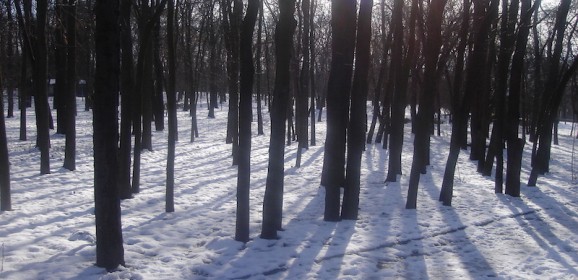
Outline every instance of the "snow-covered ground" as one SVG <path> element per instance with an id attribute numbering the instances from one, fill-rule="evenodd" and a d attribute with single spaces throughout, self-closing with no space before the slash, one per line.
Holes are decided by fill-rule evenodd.
<path id="1" fill-rule="evenodd" d="M 384 184 L 388 152 L 375 145 L 368 145 L 363 157 L 360 220 L 336 222 L 323 222 L 324 189 L 320 188 L 325 122 L 317 123 L 318 145 L 304 152 L 302 168 L 294 168 L 297 144 L 286 147 L 286 168 L 283 230 L 278 241 L 259 239 L 263 196 L 265 186 L 269 136 L 254 136 L 252 141 L 251 241 L 245 244 L 234 241 L 236 168 L 231 165 L 230 146 L 225 143 L 226 108 L 216 112 L 216 119 L 207 119 L 206 105 L 199 109 L 200 137 L 190 144 L 190 119 L 187 112 L 179 112 L 179 140 L 176 150 L 176 213 L 164 213 L 164 192 L 167 132 L 153 132 L 154 152 L 143 152 L 141 193 L 121 204 L 126 266 L 111 274 L 94 266 L 95 256 L 91 112 L 85 112 L 79 98 L 77 154 L 77 171 L 70 172 L 61 168 L 64 155 L 64 137 L 52 134 L 51 162 L 52 174 L 39 176 L 39 153 L 35 148 L 34 110 L 28 109 L 28 141 L 18 141 L 19 112 L 7 121 L 11 167 L 13 211 L 0 213 L 0 279 L 429 279 L 503 278 L 520 279 L 578 279 L 578 186 L 573 176 L 578 170 L 573 164 L 573 139 L 570 135 L 571 124 L 560 124 L 560 146 L 553 147 L 551 173 L 539 179 L 539 187 L 531 188 L 523 185 L 521 199 L 494 194 L 493 180 L 479 175 L 465 153 L 461 153 L 456 174 L 453 207 L 442 206 L 437 200 L 448 150 L 449 128 L 446 123 L 443 135 L 432 137 L 432 165 L 421 179 L 417 210 L 405 210 L 408 175 L 401 176 L 399 183 Z M 411 135 L 406 128 L 403 162 L 404 173 L 409 175 L 412 147 Z M 528 177 L 528 158 L 531 146 L 527 143 L 522 178 L 525 184 Z"/>

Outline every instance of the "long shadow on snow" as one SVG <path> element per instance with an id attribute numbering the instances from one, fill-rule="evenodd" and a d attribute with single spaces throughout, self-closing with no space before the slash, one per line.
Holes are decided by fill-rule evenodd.
<path id="1" fill-rule="evenodd" d="M 454 237 L 447 243 L 438 244 L 441 246 L 453 246 L 457 250 L 467 253 L 469 257 L 464 257 L 462 253 L 457 253 L 458 256 L 463 257 L 462 262 L 467 271 L 472 278 L 487 277 L 495 277 L 497 274 L 484 256 L 471 241 L 464 230 L 469 227 L 474 226 L 483 226 L 487 224 L 485 221 L 474 225 L 464 225 L 455 209 L 456 208 L 439 205 L 438 209 L 444 217 L 444 221 L 450 222 L 448 225 L 448 229 L 444 229 L 438 232 L 434 232 L 431 236 L 424 236 L 424 240 L 426 238 L 448 235 Z M 421 175 L 421 181 L 431 184 L 431 187 L 422 186 L 422 189 L 426 191 L 432 200 L 438 200 L 441 188 L 436 186 L 433 180 L 430 168 L 428 166 L 428 172 Z M 443 279 L 451 276 L 445 276 L 445 277 L 441 275 Z M 457 240 L 458 244 L 452 244 Z M 441 267 L 436 267 L 433 269 L 438 269 Z M 474 261 L 468 261 L 472 259 Z"/>
<path id="2" fill-rule="evenodd" d="M 577 251 L 569 246 L 561 246 L 567 242 L 560 239 L 540 217 L 536 215 L 536 212 L 541 211 L 552 217 L 552 221 L 556 221 L 560 225 L 566 228 L 571 232 L 578 230 L 578 222 L 571 216 L 576 216 L 575 211 L 568 209 L 566 206 L 546 195 L 541 194 L 539 199 L 536 197 L 528 196 L 528 199 L 533 199 L 533 202 L 540 206 L 540 210 L 534 210 L 524 211 L 505 198 L 503 199 L 504 203 L 511 209 L 516 220 L 521 226 L 536 242 L 541 247 L 552 255 L 557 256 L 554 259 L 569 270 L 573 275 L 578 275 L 578 270 L 575 268 L 578 263 L 578 256 Z M 562 257 L 562 253 L 574 260 L 574 264 L 570 264 Z M 519 201 L 524 204 L 522 208 L 531 209 L 523 200 Z M 529 218 L 530 214 L 535 215 L 535 218 Z M 534 191 L 539 192 L 539 188 Z"/>

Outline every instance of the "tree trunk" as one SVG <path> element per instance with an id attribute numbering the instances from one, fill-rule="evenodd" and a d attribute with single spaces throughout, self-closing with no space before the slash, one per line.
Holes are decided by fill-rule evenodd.
<path id="1" fill-rule="evenodd" d="M 341 219 L 354 220 L 358 219 L 361 167 L 362 155 L 365 145 L 365 140 L 367 124 L 367 115 L 366 110 L 368 87 L 368 79 L 370 64 L 371 19 L 372 19 L 371 13 L 373 4 L 373 0 L 362 0 L 360 3 L 356 44 L 355 73 L 353 79 L 351 94 L 351 106 L 350 117 L 347 130 L 347 161 L 345 182 L 341 215 Z"/>
<path id="2" fill-rule="evenodd" d="M 156 131 L 164 131 L 164 105 L 165 103 L 163 95 L 164 83 L 163 64 L 161 60 L 161 54 L 160 54 L 162 46 L 161 42 L 162 38 L 160 36 L 160 23 L 155 26 L 154 53 L 154 69 L 155 73 L 154 82 L 153 106 L 152 106 L 154 118 L 155 128 Z"/>
<path id="3" fill-rule="evenodd" d="M 133 78 L 134 72 L 133 49 L 131 21 L 131 12 L 132 2 L 129 0 L 121 0 L 120 8 L 121 46 L 122 51 L 120 80 L 121 104 L 121 123 L 120 138 L 119 161 L 119 187 L 121 199 L 132 198 L 131 180 L 130 172 L 131 170 L 131 128 L 133 108 L 132 99 L 134 88 Z"/>
<path id="4" fill-rule="evenodd" d="M 424 82 L 420 98 L 420 104 L 417 123 L 417 130 L 415 131 L 413 160 L 409 179 L 408 196 L 406 206 L 407 209 L 415 209 L 417 205 L 417 194 L 420 177 L 420 173 L 424 173 L 429 160 L 430 130 L 433 118 L 433 101 L 438 89 L 438 71 L 437 67 L 442 43 L 441 32 L 444 8 L 446 4 L 446 0 L 432 0 L 430 4 L 427 19 L 427 37 L 423 47 L 423 51 L 425 58 Z"/>
<path id="5" fill-rule="evenodd" d="M 176 82 L 176 59 L 175 54 L 176 50 L 175 45 L 175 35 L 174 28 L 175 20 L 174 15 L 175 5 L 174 0 L 169 0 L 168 3 L 167 23 L 168 71 L 167 94 L 168 131 L 168 143 L 166 177 L 166 199 L 165 212 L 174 212 L 174 173 L 175 149 L 177 138 L 177 123 L 176 92 L 175 88 Z"/>
<path id="6" fill-rule="evenodd" d="M 37 134 L 37 144 L 41 154 L 40 171 L 41 174 L 50 174 L 50 157 L 49 155 L 50 141 L 49 129 L 50 125 L 50 110 L 48 102 L 47 91 L 47 45 L 45 32 L 47 20 L 47 0 L 37 0 L 36 13 L 36 37 L 34 43 L 35 47 L 33 72 L 35 93 L 34 98 L 36 118 Z"/>
<path id="7" fill-rule="evenodd" d="M 94 104 L 93 112 L 94 146 L 94 175 L 96 234 L 97 243 L 96 254 L 96 265 L 111 271 L 124 264 L 124 255 L 121 219 L 120 199 L 117 184 L 117 141 L 118 137 L 117 106 L 119 75 L 119 55 L 120 35 L 118 23 L 118 14 L 119 0 L 97 0 L 95 7 L 96 24 L 95 37 L 96 64 Z"/>
<path id="8" fill-rule="evenodd" d="M 389 147 L 388 172 L 386 178 L 386 182 L 397 182 L 397 176 L 402 174 L 401 158 L 402 154 L 404 131 L 404 124 L 406 101 L 406 94 L 410 65 L 411 57 L 414 52 L 415 38 L 415 21 L 417 4 L 416 0 L 412 1 L 412 10 L 409 24 L 410 33 L 408 47 L 408 56 L 405 63 L 402 62 L 403 58 L 404 33 L 402 20 L 404 5 L 404 1 L 400 0 L 396 0 L 394 3 L 391 22 L 391 29 L 393 30 L 392 55 L 389 80 L 390 86 L 387 87 L 391 89 L 393 96 L 391 106 L 391 121 Z M 385 117 L 385 112 L 381 115 Z"/>
<path id="9" fill-rule="evenodd" d="M 519 129 L 521 89 L 523 76 L 524 58 L 526 54 L 526 48 L 529 34 L 532 15 L 536 7 L 532 8 L 530 0 L 521 0 L 521 11 L 520 22 L 516 39 L 515 51 L 513 56 L 509 82 L 510 86 L 506 119 L 505 137 L 507 142 L 507 158 L 506 181 L 505 193 L 515 197 L 520 196 L 520 177 L 524 140 L 519 138 L 518 133 Z"/>
<path id="10" fill-rule="evenodd" d="M 12 210 L 11 202 L 10 179 L 10 173 L 9 166 L 10 166 L 5 122 L 4 113 L 4 106 L 3 95 L 0 91 L 0 211 L 8 211 Z M 2 89 L 4 85 L 3 86 L 2 68 L 0 64 L 0 89 Z"/>
<path id="11" fill-rule="evenodd" d="M 566 27 L 567 17 L 571 0 L 562 0 L 558 9 L 554 29 L 556 35 L 554 47 L 549 63 L 549 73 L 544 88 L 545 91 L 555 90 L 550 94 L 543 93 L 543 109 L 538 117 L 537 140 L 537 151 L 532 159 L 532 169 L 528 184 L 528 186 L 535 186 L 539 174 L 543 174 L 549 170 L 549 165 L 552 136 L 552 131 L 564 90 L 566 84 L 575 68 L 577 59 L 575 59 L 572 66 L 561 76 L 560 64 L 564 38 L 564 31 Z"/>
<path id="12" fill-rule="evenodd" d="M 69 0 L 66 10 L 67 10 L 66 18 L 67 30 L 67 52 L 67 79 L 65 99 L 65 130 L 66 134 L 65 145 L 65 149 L 64 168 L 72 171 L 76 169 L 76 108 L 76 54 L 76 0 Z"/>
<path id="13" fill-rule="evenodd" d="M 256 64 L 257 68 L 256 87 L 257 115 L 257 135 L 264 135 L 263 121 L 262 110 L 262 81 L 263 73 L 261 57 L 262 53 L 262 30 L 264 18 L 263 7 L 263 3 L 264 2 L 260 1 L 259 6 L 259 19 L 257 37 Z"/>
<path id="14" fill-rule="evenodd" d="M 352 78 L 356 28 L 356 0 L 332 1 L 331 16 L 332 44 L 332 61 L 327 93 L 327 128 L 321 184 L 326 189 L 324 219 L 326 221 L 340 221 L 340 188 L 344 186 L 345 180 L 345 168 L 346 136 L 348 120 L 350 94 Z"/>
<path id="15" fill-rule="evenodd" d="M 250 162 L 251 146 L 251 129 L 252 107 L 252 93 L 254 74 L 254 70 L 252 48 L 254 28 L 257 18 L 259 7 L 259 0 L 250 0 L 247 9 L 246 14 L 241 26 L 240 41 L 240 92 L 239 115 L 239 154 L 237 184 L 237 202 L 236 223 L 235 240 L 245 242 L 249 242 L 249 212 L 250 208 L 249 201 L 249 197 L 251 170 Z"/>
<path id="16" fill-rule="evenodd" d="M 261 238 L 268 239 L 277 239 L 277 230 L 282 228 L 283 189 L 284 171 L 284 143 L 286 112 L 287 105 L 289 100 L 290 80 L 290 64 L 293 40 L 293 35 L 295 30 L 296 22 L 294 18 L 295 6 L 295 0 L 283 1 L 279 3 L 279 19 L 276 26 L 275 39 L 276 73 L 271 112 L 271 133 L 270 140 L 268 168 L 265 193 L 263 204 L 263 216 Z"/>

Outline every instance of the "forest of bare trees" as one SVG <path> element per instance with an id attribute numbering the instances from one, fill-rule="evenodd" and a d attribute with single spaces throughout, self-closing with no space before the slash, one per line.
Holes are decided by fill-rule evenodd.
<path id="1" fill-rule="evenodd" d="M 11 211 L 9 157 L 4 118 L 13 118 L 15 110 L 20 110 L 20 141 L 28 140 L 26 110 L 35 105 L 36 143 L 40 157 L 39 174 L 50 174 L 50 133 L 66 135 L 64 169 L 75 171 L 77 97 L 85 100 L 85 110 L 93 110 L 95 195 L 97 238 L 97 265 L 111 270 L 124 263 L 120 208 L 120 200 L 139 195 L 141 150 L 153 150 L 152 130 L 163 131 L 166 115 L 168 126 L 168 151 L 166 175 L 166 212 L 174 212 L 175 148 L 179 143 L 177 128 L 177 110 L 189 111 L 191 124 L 190 143 L 199 137 L 196 116 L 203 113 L 214 119 L 217 107 L 227 110 L 227 135 L 222 144 L 231 146 L 231 163 L 238 168 L 236 241 L 249 241 L 249 201 L 251 181 L 251 139 L 255 134 L 270 137 L 269 156 L 260 238 L 275 240 L 282 229 L 285 146 L 297 144 L 296 168 L 305 163 L 307 147 L 322 144 L 325 152 L 320 184 L 326 189 L 324 221 L 356 220 L 359 212 L 360 168 L 366 145 L 380 145 L 389 151 L 384 184 L 400 180 L 404 132 L 413 132 L 413 153 L 406 208 L 416 209 L 420 176 L 427 173 L 431 162 L 430 137 L 441 134 L 441 122 L 451 121 L 451 136 L 439 201 L 451 207 L 458 155 L 466 149 L 482 175 L 494 178 L 496 192 L 519 198 L 523 186 L 539 186 L 541 176 L 549 171 L 551 146 L 557 144 L 557 127 L 559 120 L 576 121 L 578 105 L 578 5 L 576 1 L 510 0 L 411 0 L 344 0 L 340 1 L 296 0 L 279 1 L 263 0 L 0 0 L 0 194 L 2 211 Z M 324 113 L 327 117 L 327 135 L 323 144 L 315 140 L 315 125 Z M 532 162 L 529 182 L 520 182 L 522 162 Z M 532 156 L 524 159 L 522 151 L 526 145 L 532 145 Z M 264 127 L 263 118 L 268 113 L 271 128 Z M 206 98 L 206 113 L 196 105 Z M 252 121 L 258 122 L 258 131 L 251 131 Z M 370 110 L 374 118 L 366 118 Z"/>

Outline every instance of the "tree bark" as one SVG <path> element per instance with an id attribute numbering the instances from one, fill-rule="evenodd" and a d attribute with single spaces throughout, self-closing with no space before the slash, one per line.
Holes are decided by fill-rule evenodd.
<path id="1" fill-rule="evenodd" d="M 425 62 L 424 79 L 421 95 L 419 99 L 420 103 L 419 110 L 417 117 L 417 130 L 415 131 L 413 160 L 410 174 L 406 209 L 415 209 L 417 206 L 417 194 L 419 183 L 421 173 L 425 173 L 428 163 L 430 139 L 430 129 L 433 118 L 433 98 L 436 94 L 438 89 L 438 62 L 442 43 L 441 34 L 441 28 L 446 0 L 432 0 L 429 6 L 426 25 L 428 26 L 426 39 L 423 48 Z"/>
<path id="2" fill-rule="evenodd" d="M 119 0 L 97 0 L 95 7 L 96 24 L 95 37 L 96 64 L 94 106 L 93 110 L 94 148 L 94 175 L 96 234 L 97 243 L 96 256 L 96 265 L 105 268 L 109 271 L 116 269 L 120 265 L 124 265 L 124 254 L 122 233 L 120 200 L 117 182 L 117 141 L 118 137 L 117 106 L 119 75 L 119 57 L 120 35 L 118 23 L 118 16 Z"/>
<path id="3" fill-rule="evenodd" d="M 358 219 L 361 169 L 362 154 L 365 146 L 365 140 L 367 124 L 367 112 L 366 114 L 368 87 L 368 79 L 370 64 L 371 21 L 372 18 L 371 13 L 373 4 L 373 0 L 362 0 L 360 3 L 356 44 L 355 71 L 352 84 L 350 117 L 347 130 L 347 158 L 346 175 L 344 189 L 341 218 L 348 220 L 354 220 Z"/>
<path id="4" fill-rule="evenodd" d="M 131 170 L 131 129 L 133 109 L 132 98 L 134 87 L 133 77 L 134 73 L 133 46 L 132 38 L 131 13 L 132 2 L 129 0 L 121 0 L 120 5 L 121 51 L 122 49 L 120 81 L 121 103 L 121 121 L 120 138 L 119 161 L 119 187 L 121 199 L 132 198 L 131 180 L 130 172 Z"/>
<path id="5" fill-rule="evenodd" d="M 10 172 L 9 168 L 10 166 L 5 122 L 4 113 L 4 106 L 3 95 L 0 91 L 0 211 L 8 211 L 12 210 L 11 201 L 10 178 Z M 0 64 L 0 89 L 4 88 L 3 87 L 2 67 Z"/>
<path id="6" fill-rule="evenodd" d="M 168 143 L 166 177 L 166 199 L 165 212 L 174 212 L 174 174 L 175 148 L 177 139 L 176 88 L 176 59 L 175 54 L 176 50 L 175 45 L 175 35 L 174 28 L 175 20 L 174 15 L 175 5 L 174 0 L 168 0 L 167 26 L 168 68 L 167 97 L 168 129 Z"/>
<path id="7" fill-rule="evenodd" d="M 67 65 L 66 69 L 67 71 L 65 103 L 65 130 L 66 134 L 65 139 L 65 149 L 64 168 L 73 171 L 76 169 L 76 112 L 77 108 L 76 103 L 76 25 L 76 0 L 69 0 L 67 6 L 66 22 L 67 32 Z"/>
<path id="8" fill-rule="evenodd" d="M 249 242 L 249 209 L 250 211 L 249 199 L 251 168 L 250 164 L 251 144 L 252 95 L 253 82 L 254 76 L 253 51 L 252 49 L 254 29 L 257 18 L 259 7 L 259 0 L 249 0 L 246 14 L 241 26 L 240 41 L 240 87 L 239 120 L 239 154 L 237 184 L 237 202 L 236 223 L 235 240 L 245 242 Z"/>
<path id="9" fill-rule="evenodd" d="M 286 110 L 289 99 L 290 81 L 290 72 L 289 72 L 293 40 L 293 35 L 295 30 L 296 22 L 294 18 L 295 6 L 295 0 L 280 1 L 279 12 L 279 19 L 276 26 L 275 39 L 276 73 L 271 112 L 271 133 L 270 140 L 268 168 L 265 193 L 263 205 L 263 216 L 261 238 L 268 239 L 277 239 L 277 231 L 282 228 L 283 187 L 284 173 L 284 146 L 285 124 L 287 110 Z"/>
<path id="10" fill-rule="evenodd" d="M 331 15 L 332 45 L 332 60 L 327 92 L 327 128 L 321 184 L 326 189 L 324 219 L 326 221 L 340 221 L 340 188 L 344 186 L 345 180 L 345 168 L 346 138 L 353 67 L 356 27 L 356 1 L 352 0 L 345 1 L 332 1 Z"/>

